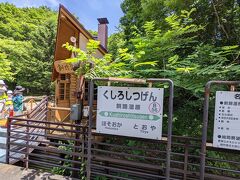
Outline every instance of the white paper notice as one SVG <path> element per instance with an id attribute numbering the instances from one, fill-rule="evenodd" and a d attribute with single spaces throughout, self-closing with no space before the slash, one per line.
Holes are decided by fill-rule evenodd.
<path id="1" fill-rule="evenodd" d="M 216 147 L 229 149 L 240 150 L 240 92 L 222 91 L 217 91 L 216 93 L 215 112 L 214 125 L 214 129 L 213 146 Z"/>

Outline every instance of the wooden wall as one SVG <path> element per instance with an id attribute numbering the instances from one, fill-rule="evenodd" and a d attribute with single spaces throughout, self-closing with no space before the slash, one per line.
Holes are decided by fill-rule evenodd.
<path id="1" fill-rule="evenodd" d="M 91 35 L 76 19 L 67 9 L 62 6 L 60 6 L 59 12 L 57 32 L 54 61 L 64 60 L 68 58 L 72 57 L 72 53 L 62 46 L 64 44 L 69 41 L 69 44 L 74 45 L 85 51 L 86 50 L 86 46 L 89 39 L 94 39 Z M 60 77 L 64 74 L 59 74 L 53 66 L 52 80 L 55 81 L 55 94 L 56 106 L 59 107 L 63 107 L 70 108 L 73 104 L 77 103 L 76 93 L 77 89 L 77 77 L 74 73 L 70 74 L 68 80 L 70 84 L 69 90 L 65 91 L 65 92 L 69 93 L 67 98 L 61 99 L 60 97 L 62 85 L 60 84 L 63 82 Z M 97 51 L 95 56 L 99 58 L 104 56 L 103 55 L 107 52 L 106 51 L 101 45 Z M 59 120 L 63 119 L 67 114 L 67 112 L 56 111 L 56 118 Z M 69 40 L 71 37 L 75 37 L 77 41 L 76 42 L 75 44 Z"/>

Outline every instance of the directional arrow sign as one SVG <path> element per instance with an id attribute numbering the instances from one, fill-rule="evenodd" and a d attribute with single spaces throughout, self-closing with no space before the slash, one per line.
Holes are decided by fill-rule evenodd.
<path id="1" fill-rule="evenodd" d="M 156 115 L 146 114 L 129 113 L 119 112 L 103 111 L 102 111 L 99 114 L 104 117 L 113 117 L 117 118 L 132 119 L 144 120 L 155 121 L 160 119 L 160 117 Z"/>

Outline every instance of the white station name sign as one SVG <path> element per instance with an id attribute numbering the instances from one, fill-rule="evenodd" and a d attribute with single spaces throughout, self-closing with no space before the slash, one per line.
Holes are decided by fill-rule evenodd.
<path id="1" fill-rule="evenodd" d="M 215 110 L 214 129 L 213 146 L 216 147 L 229 149 L 240 150 L 240 92 L 222 91 L 217 91 L 216 94 Z"/>
<path id="2" fill-rule="evenodd" d="M 97 118 L 97 122 L 96 131 L 100 133 L 118 135 L 135 137 L 160 140 L 162 136 L 162 127 L 163 105 L 164 89 L 158 88 L 125 87 L 98 86 Z"/>

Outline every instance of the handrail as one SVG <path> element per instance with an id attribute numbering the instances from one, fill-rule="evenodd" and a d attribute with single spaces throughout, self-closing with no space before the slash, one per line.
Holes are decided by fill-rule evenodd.
<path id="1" fill-rule="evenodd" d="M 63 123 L 54 122 L 44 121 L 39 121 L 34 119 L 30 119 L 20 118 L 11 117 L 8 119 L 15 120 L 16 120 L 16 122 L 14 122 L 10 123 L 14 125 L 17 121 L 24 121 L 27 122 L 25 121 L 36 123 L 52 124 L 55 125 L 63 125 Z M 72 124 L 64 124 L 65 126 L 74 127 L 78 127 L 85 128 L 85 126 Z"/>
<path id="2" fill-rule="evenodd" d="M 45 97 L 45 98 L 41 100 L 39 104 L 30 112 L 27 113 L 27 115 L 29 115 L 33 113 L 35 111 L 42 105 L 43 105 L 43 104 L 48 102 L 48 97 Z"/>
<path id="3" fill-rule="evenodd" d="M 51 110 L 58 110 L 67 111 L 71 111 L 71 108 L 62 107 L 58 107 L 48 106 L 48 109 Z"/>

